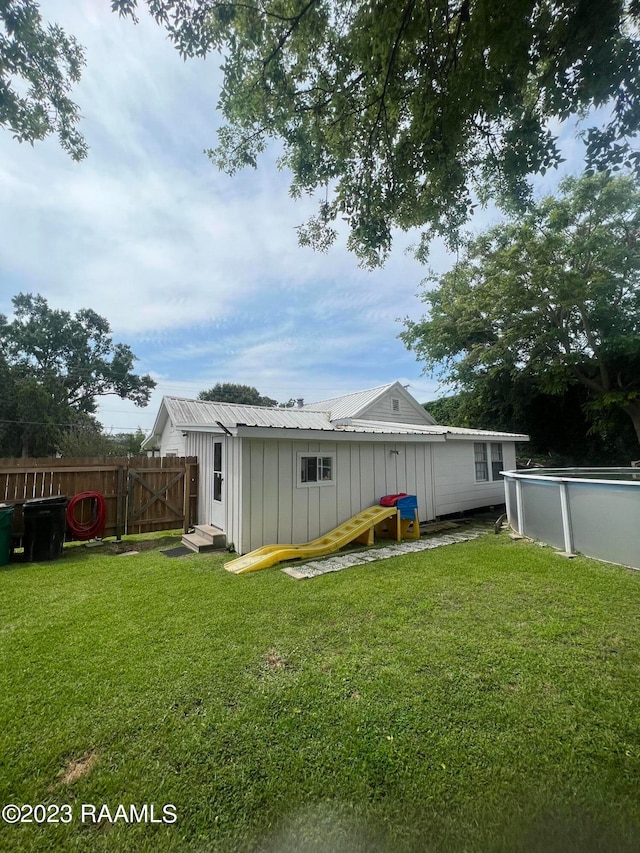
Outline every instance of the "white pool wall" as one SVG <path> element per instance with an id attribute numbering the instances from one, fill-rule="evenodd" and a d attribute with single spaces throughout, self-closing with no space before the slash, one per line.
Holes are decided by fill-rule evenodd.
<path id="1" fill-rule="evenodd" d="M 640 468 L 574 469 L 536 469 L 503 472 L 507 512 L 510 525 L 521 535 L 544 542 L 567 553 L 577 553 L 614 563 L 640 569 Z"/>

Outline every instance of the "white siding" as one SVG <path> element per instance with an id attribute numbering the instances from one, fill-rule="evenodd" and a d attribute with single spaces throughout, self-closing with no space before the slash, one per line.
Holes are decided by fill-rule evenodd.
<path id="1" fill-rule="evenodd" d="M 516 469 L 516 458 L 515 443 L 511 442 L 503 442 L 503 462 L 504 466 L 503 470 L 508 471 Z M 502 481 L 503 485 L 504 490 L 504 481 Z"/>
<path id="2" fill-rule="evenodd" d="M 227 484 L 227 500 L 226 507 L 228 523 L 226 531 L 227 535 L 227 545 L 237 547 L 242 538 L 242 526 L 243 522 L 242 511 L 242 494 L 241 485 L 243 481 L 242 462 L 242 441 L 237 438 L 228 438 L 226 445 L 228 455 L 227 460 L 226 476 Z"/>
<path id="3" fill-rule="evenodd" d="M 391 389 L 361 413 L 357 418 L 367 420 L 400 423 L 407 423 L 423 425 L 433 423 L 426 411 L 422 410 L 423 414 L 416 410 L 416 405 L 411 403 L 405 396 Z M 398 400 L 398 407 L 394 412 L 392 400 Z"/>
<path id="4" fill-rule="evenodd" d="M 233 539 L 237 551 L 244 553 L 267 544 L 309 541 L 327 532 L 361 510 L 378 503 L 382 495 L 403 492 L 417 495 L 421 520 L 434 518 L 434 506 L 431 470 L 431 444 L 385 443 L 243 439 L 241 468 L 242 486 L 241 527 Z M 335 484 L 297 488 L 297 456 L 299 452 L 335 454 Z"/>
<path id="5" fill-rule="evenodd" d="M 240 509 L 241 492 L 240 485 L 242 481 L 240 449 L 240 441 L 222 434 L 204 433 L 187 433 L 187 455 L 198 456 L 199 476 L 198 501 L 198 524 L 212 524 L 214 442 L 222 441 L 224 479 L 222 485 L 222 494 L 226 520 L 224 528 L 227 538 L 227 544 L 237 543 L 240 539 L 241 514 Z"/>
<path id="6" fill-rule="evenodd" d="M 183 430 L 174 427 L 168 418 L 161 435 L 160 444 L 160 456 L 165 456 L 169 453 L 179 456 L 190 455 L 186 453 L 186 442 L 183 434 Z"/>
<path id="7" fill-rule="evenodd" d="M 211 523 L 213 442 L 222 440 L 225 459 L 225 476 L 223 484 L 227 540 L 241 554 L 266 544 L 304 542 L 322 535 L 365 508 L 378 503 L 382 495 L 403 492 L 417 495 L 420 520 L 425 520 L 477 507 L 504 503 L 504 482 L 474 483 L 473 441 L 459 440 L 442 443 L 306 441 L 235 438 L 217 434 L 188 433 L 186 455 L 197 455 L 199 464 L 199 523 Z M 297 488 L 297 461 L 299 452 L 335 454 L 335 484 Z M 504 470 L 515 469 L 515 444 L 503 442 Z"/>
<path id="8" fill-rule="evenodd" d="M 433 447 L 434 461 L 435 515 L 441 516 L 480 507 L 504 503 L 504 485 L 502 477 L 496 481 L 482 482 L 475 482 L 474 449 L 474 441 L 462 441 L 458 440 L 438 444 Z M 504 471 L 515 467 L 515 446 L 513 442 L 502 442 Z"/>
<path id="9" fill-rule="evenodd" d="M 202 524 L 209 524 L 211 494 L 210 481 L 213 468 L 213 435 L 204 433 L 188 433 L 186 442 L 188 455 L 196 456 L 198 460 L 198 517 L 195 523 Z"/>

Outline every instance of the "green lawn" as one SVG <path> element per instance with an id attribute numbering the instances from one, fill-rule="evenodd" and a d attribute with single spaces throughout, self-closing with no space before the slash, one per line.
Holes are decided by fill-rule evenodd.
<path id="1" fill-rule="evenodd" d="M 169 559 L 150 549 L 130 558 L 72 546 L 59 561 L 0 569 L 0 798 L 3 803 L 71 804 L 71 824 L 0 826 L 0 849 L 14 851 L 322 851 L 344 853 L 388 851 L 545 851 L 636 851 L 640 849 L 640 573 L 581 558 L 569 561 L 540 546 L 512 541 L 504 534 L 357 567 L 307 581 L 295 581 L 274 569 L 240 577 L 225 572 L 219 555 Z M 157 818 L 164 804 L 175 805 L 176 823 L 80 822 L 81 805 L 155 804 Z"/>

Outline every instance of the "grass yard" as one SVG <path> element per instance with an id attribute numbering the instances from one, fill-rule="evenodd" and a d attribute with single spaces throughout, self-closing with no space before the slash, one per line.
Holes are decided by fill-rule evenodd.
<path id="1" fill-rule="evenodd" d="M 569 561 L 540 546 L 512 541 L 504 534 L 357 567 L 305 581 L 294 581 L 275 568 L 241 577 L 225 572 L 219 555 L 168 559 L 152 548 L 134 556 L 117 556 L 102 549 L 67 548 L 59 561 L 0 569 L 0 801 L 72 806 L 72 823 L 0 825 L 0 849 L 10 851 L 229 851 L 362 853 L 525 851 L 572 853 L 640 850 L 640 573 L 581 558 Z M 166 804 L 175 805 L 175 824 L 80 821 L 81 804 L 107 805 L 113 814 L 119 804 L 155 804 L 156 819 Z"/>

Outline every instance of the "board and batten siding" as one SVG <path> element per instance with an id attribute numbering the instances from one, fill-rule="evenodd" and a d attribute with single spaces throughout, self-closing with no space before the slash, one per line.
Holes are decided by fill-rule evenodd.
<path id="1" fill-rule="evenodd" d="M 240 465 L 241 487 L 241 519 L 233 540 L 239 553 L 245 553 L 267 544 L 302 543 L 319 537 L 364 509 L 378 503 L 382 495 L 403 492 L 417 495 L 421 520 L 434 518 L 434 502 L 430 443 L 414 444 L 409 443 L 272 440 L 244 438 L 242 442 L 242 456 Z M 320 455 L 333 454 L 335 459 L 335 483 L 315 486 L 297 487 L 298 456 L 300 452 Z"/>
<path id="2" fill-rule="evenodd" d="M 407 400 L 402 396 L 389 392 L 374 403 L 358 416 L 361 419 L 381 422 L 403 423 L 418 424 L 422 425 L 432 422 L 426 412 L 422 414 Z M 398 411 L 393 410 L 392 399 L 398 399 Z"/>
<path id="3" fill-rule="evenodd" d="M 241 495 L 238 485 L 241 481 L 240 464 L 241 458 L 239 441 L 224 434 L 189 432 L 186 441 L 190 454 L 198 457 L 199 471 L 198 524 L 212 524 L 213 518 L 212 510 L 213 496 L 214 442 L 222 442 L 223 477 L 222 488 L 222 495 L 226 521 L 224 528 L 229 546 L 239 540 L 241 519 L 240 504 Z"/>
<path id="4" fill-rule="evenodd" d="M 186 443 L 183 431 L 175 428 L 168 418 L 162 432 L 160 442 L 160 456 L 170 455 L 183 456 L 191 455 L 186 452 Z"/>
<path id="5" fill-rule="evenodd" d="M 435 516 L 441 516 L 485 506 L 504 503 L 504 482 L 502 478 L 494 481 L 476 482 L 475 477 L 474 441 L 464 441 L 458 440 L 439 444 L 433 446 L 433 464 L 435 503 Z M 514 442 L 501 442 L 503 450 L 503 470 L 511 470 L 516 468 L 515 447 Z M 480 439 L 485 443 L 492 443 L 486 439 Z"/>
<path id="6" fill-rule="evenodd" d="M 208 433 L 197 433 L 191 432 L 187 434 L 186 443 L 190 453 L 198 458 L 199 469 L 198 492 L 198 524 L 211 524 L 212 486 L 211 486 L 213 467 L 213 441 L 219 437 Z"/>

